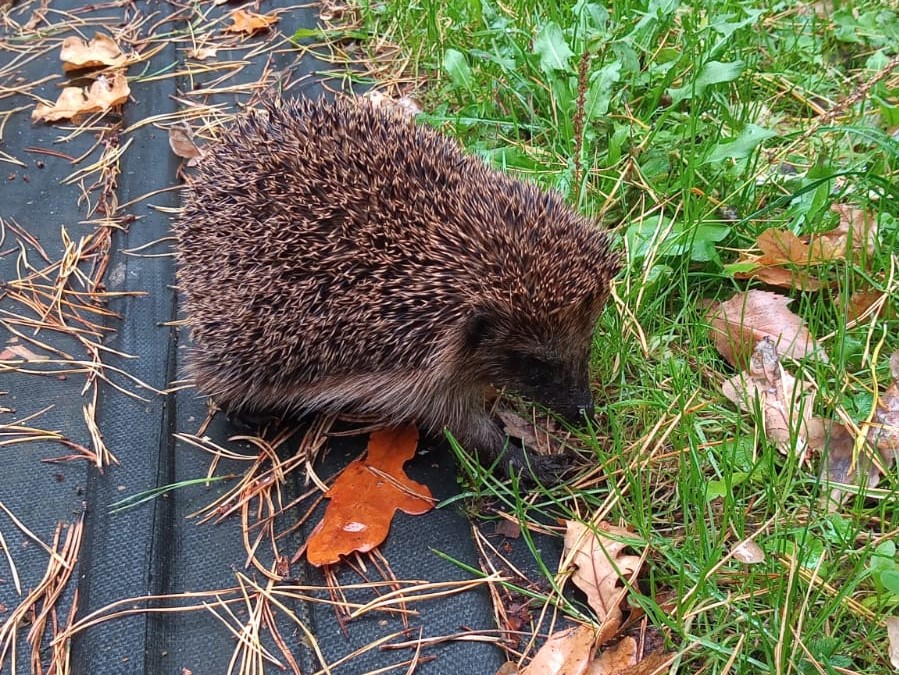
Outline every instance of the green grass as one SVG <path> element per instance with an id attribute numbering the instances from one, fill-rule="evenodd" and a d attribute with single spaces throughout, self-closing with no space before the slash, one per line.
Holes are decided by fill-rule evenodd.
<path id="1" fill-rule="evenodd" d="M 841 409 L 857 422 L 868 418 L 876 385 L 889 382 L 888 355 L 899 348 L 899 321 L 878 317 L 846 330 L 846 298 L 860 287 L 891 291 L 891 311 L 897 317 L 897 252 L 899 248 L 899 139 L 899 69 L 853 98 L 899 51 L 899 10 L 878 2 L 811 6 L 805 3 L 721 0 L 701 2 L 613 0 L 610 5 L 513 0 L 445 0 L 441 2 L 357 3 L 359 34 L 370 36 L 362 45 L 385 74 L 384 45 L 399 47 L 403 91 L 421 100 L 425 122 L 441 128 L 499 167 L 559 191 L 611 230 L 628 261 L 598 332 L 595 365 L 597 398 L 604 409 L 590 444 L 609 478 L 572 497 L 559 491 L 528 505 L 486 478 L 472 490 L 528 517 L 589 515 L 608 504 L 608 521 L 626 523 L 651 546 L 637 601 L 681 653 L 675 672 L 721 673 L 739 644 L 730 673 L 884 673 L 890 669 L 882 617 L 899 614 L 899 566 L 891 542 L 899 531 L 896 473 L 883 477 L 878 499 L 854 497 L 831 513 L 823 505 L 817 457 L 806 465 L 781 455 L 759 430 L 759 419 L 736 411 L 720 394 L 720 383 L 733 372 L 713 349 L 699 300 L 724 298 L 758 283 L 735 280 L 728 264 L 768 226 L 808 235 L 836 225 L 832 204 L 852 204 L 875 213 L 880 230 L 880 247 L 871 260 L 838 261 L 816 270 L 828 287 L 813 293 L 792 292 L 794 310 L 824 342 L 830 361 L 801 367 L 820 389 L 815 412 L 831 419 Z M 763 527 L 757 538 L 768 556 L 762 565 L 719 564 L 735 543 Z M 659 607 L 670 593 L 675 609 Z"/>

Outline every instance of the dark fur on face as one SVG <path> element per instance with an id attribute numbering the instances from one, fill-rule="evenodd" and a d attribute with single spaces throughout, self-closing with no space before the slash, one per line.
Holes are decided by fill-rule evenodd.
<path id="1" fill-rule="evenodd" d="M 376 414 L 390 424 L 414 421 L 435 432 L 450 431 L 466 446 L 495 459 L 505 446 L 506 438 L 484 410 L 484 389 L 487 384 L 519 394 L 575 420 L 592 409 L 587 370 L 593 330 L 619 262 L 596 225 L 568 208 L 559 196 L 494 170 L 438 133 L 362 102 L 269 102 L 260 113 L 246 115 L 209 147 L 185 193 L 184 210 L 175 227 L 179 266 L 178 281 L 194 343 L 190 367 L 199 388 L 229 409 L 246 411 L 349 412 Z"/>

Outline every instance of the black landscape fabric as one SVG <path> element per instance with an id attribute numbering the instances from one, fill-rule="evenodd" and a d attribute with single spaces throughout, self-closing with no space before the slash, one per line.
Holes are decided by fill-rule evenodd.
<path id="1" fill-rule="evenodd" d="M 189 517 L 228 488 L 222 483 L 181 488 L 130 509 L 113 512 L 111 504 L 154 487 L 206 476 L 211 456 L 176 440 L 175 432 L 195 433 L 206 414 L 205 401 L 192 389 L 157 395 L 112 372 L 110 378 L 137 398 L 100 383 L 96 417 L 103 439 L 120 462 L 100 472 L 87 461 L 44 462 L 71 452 L 60 443 L 36 441 L 2 447 L 1 504 L 44 542 L 52 541 L 57 523 L 72 523 L 84 516 L 84 539 L 74 574 L 57 606 L 57 620 L 63 625 L 77 595 L 77 619 L 127 598 L 234 588 L 238 572 L 264 586 L 267 580 L 248 568 L 239 517 L 205 525 Z M 120 208 L 103 279 L 108 292 L 133 292 L 108 303 L 117 316 L 101 320 L 111 328 L 101 360 L 162 391 L 182 374 L 187 335 L 171 322 L 178 318 L 173 259 L 168 253 L 171 211 L 178 205 L 178 169 L 182 162 L 170 149 L 167 130 L 148 123 L 127 131 L 143 120 L 185 109 L 185 91 L 201 89 L 212 77 L 165 76 L 183 67 L 186 49 L 170 42 L 148 60 L 130 68 L 131 99 L 122 109 L 120 148 L 128 142 L 114 190 Z M 102 226 L 102 209 L 86 221 L 88 204 L 78 183 L 62 184 L 65 177 L 97 160 L 104 140 L 98 128 L 72 136 L 72 122 L 31 123 L 34 98 L 25 92 L 3 97 L 3 110 L 19 110 L 5 117 L 0 151 L 22 163 L 3 162 L 0 213 L 4 223 L 27 233 L 55 261 L 63 254 L 62 227 L 75 242 Z M 146 612 L 147 604 L 135 600 L 117 608 L 142 610 L 90 626 L 72 643 L 72 673 L 96 675 L 127 673 L 227 673 L 237 640 L 227 626 L 209 610 Z M 126 22 L 147 38 L 185 29 L 187 10 L 175 3 L 53 3 L 17 3 L 11 14 L 22 25 L 32 19 L 45 28 L 47 51 L 35 59 L 21 59 L 3 88 L 46 80 L 26 91 L 54 101 L 65 78 L 58 56 L 60 40 L 70 35 L 114 34 Z M 473 568 L 479 567 L 468 521 L 457 507 L 449 506 L 417 518 L 399 516 L 382 551 L 397 578 L 435 581 L 472 578 L 468 572 L 436 553 L 441 551 Z M 86 374 L 40 375 L 3 371 L 0 378 L 0 423 L 8 424 L 47 409 L 30 423 L 92 448 L 84 411 L 91 394 L 82 395 Z M 372 614 L 342 626 L 328 604 L 311 602 L 290 607 L 312 632 L 328 664 L 404 628 L 401 619 Z M 468 628 L 485 631 L 495 627 L 488 594 L 482 589 L 415 605 L 404 640 L 456 634 Z M 1 513 L 0 527 L 21 580 L 22 596 L 17 592 L 5 559 L 0 558 L 0 621 L 4 621 L 45 573 L 49 555 Z M 319 95 L 318 62 L 285 44 L 258 58 L 253 58 L 219 89 L 261 78 L 264 72 L 294 83 L 290 95 Z M 494 673 L 504 660 L 500 649 L 475 642 L 451 642 L 423 651 L 416 673 Z M 458 493 L 454 464 L 445 449 L 437 449 L 411 462 L 409 473 L 443 499 Z M 22 274 L 23 259 L 36 269 L 46 266 L 38 249 L 6 227 L 6 240 L 0 247 L 0 271 L 7 282 Z M 364 673 L 412 658 L 413 650 L 386 651 L 375 647 L 331 670 L 336 673 Z M 321 668 L 302 630 L 281 611 L 275 617 L 303 674 Z M 255 11 L 265 14 L 284 7 L 277 29 L 284 35 L 316 25 L 315 9 L 263 1 Z M 364 439 L 331 439 L 328 454 L 316 468 L 326 478 L 361 452 Z M 68 335 L 43 330 L 37 339 L 73 357 L 84 350 Z M 290 566 L 293 584 L 324 586 L 322 573 L 300 561 Z M 18 673 L 31 672 L 25 624 L 18 630 Z M 280 543 L 289 556 L 302 545 L 314 520 Z M 220 415 L 206 433 L 222 444 L 234 431 Z M 216 92 L 203 102 L 233 106 L 247 96 Z M 3 293 L 0 310 L 24 316 L 30 311 Z M 284 492 L 287 501 L 307 490 L 298 474 Z M 158 609 L 198 604 L 185 598 L 154 602 Z M 360 577 L 345 566 L 338 569 L 338 581 L 359 582 Z M 209 17 L 225 15 L 231 8 L 201 3 Z M 220 466 L 218 475 L 242 472 L 243 463 Z M 15 45 L 16 27 L 7 25 L 5 39 Z M 17 341 L 3 329 L 1 349 Z M 15 52 L 2 51 L 0 62 L 13 63 Z M 234 605 L 235 616 L 247 619 L 246 607 Z M 360 593 L 349 600 L 368 601 L 372 595 Z M 270 639 L 262 642 L 278 656 Z M 155 190 L 158 194 L 127 205 Z M 285 672 L 268 664 L 266 672 Z"/>

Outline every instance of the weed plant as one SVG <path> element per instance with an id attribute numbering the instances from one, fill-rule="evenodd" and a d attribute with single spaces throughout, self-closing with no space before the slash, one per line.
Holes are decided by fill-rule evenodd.
<path id="1" fill-rule="evenodd" d="M 814 293 L 782 289 L 830 357 L 794 366 L 818 387 L 816 413 L 863 422 L 889 379 L 888 354 L 899 349 L 896 276 L 899 247 L 899 67 L 899 11 L 881 2 L 818 3 L 721 0 L 613 0 L 609 3 L 524 0 L 421 0 L 414 2 L 361 2 L 355 9 L 368 60 L 396 59 L 398 88 L 419 98 L 427 123 L 440 127 L 496 166 L 564 193 L 574 205 L 610 229 L 627 263 L 597 333 L 594 368 L 600 415 L 588 442 L 605 477 L 571 499 L 564 487 L 525 504 L 485 477 L 472 490 L 484 497 L 499 495 L 526 518 L 544 515 L 585 518 L 605 509 L 607 520 L 629 525 L 650 547 L 649 562 L 636 599 L 681 655 L 674 671 L 713 673 L 885 673 L 889 667 L 884 617 L 899 615 L 899 562 L 894 541 L 899 529 L 895 467 L 886 473 L 877 489 L 858 492 L 839 505 L 828 504 L 817 457 L 783 456 L 765 437 L 759 417 L 740 413 L 722 397 L 720 385 L 733 371 L 713 349 L 703 304 L 761 284 L 736 278 L 736 249 L 747 249 L 770 226 L 805 236 L 837 225 L 836 203 L 869 211 L 879 228 L 879 247 L 871 258 L 834 261 L 815 270 L 826 283 Z M 860 288 L 891 294 L 884 312 L 851 326 L 847 319 L 849 297 Z M 724 558 L 738 541 L 755 533 L 767 559 L 752 567 Z"/>

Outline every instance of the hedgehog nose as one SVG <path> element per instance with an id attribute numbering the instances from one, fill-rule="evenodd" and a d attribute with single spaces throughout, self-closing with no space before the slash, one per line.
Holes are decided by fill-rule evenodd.
<path id="1" fill-rule="evenodd" d="M 576 426 L 583 425 L 585 421 L 585 417 L 591 420 L 594 414 L 594 406 L 592 401 L 574 403 L 566 407 L 562 414 L 565 420 L 571 424 Z"/>

